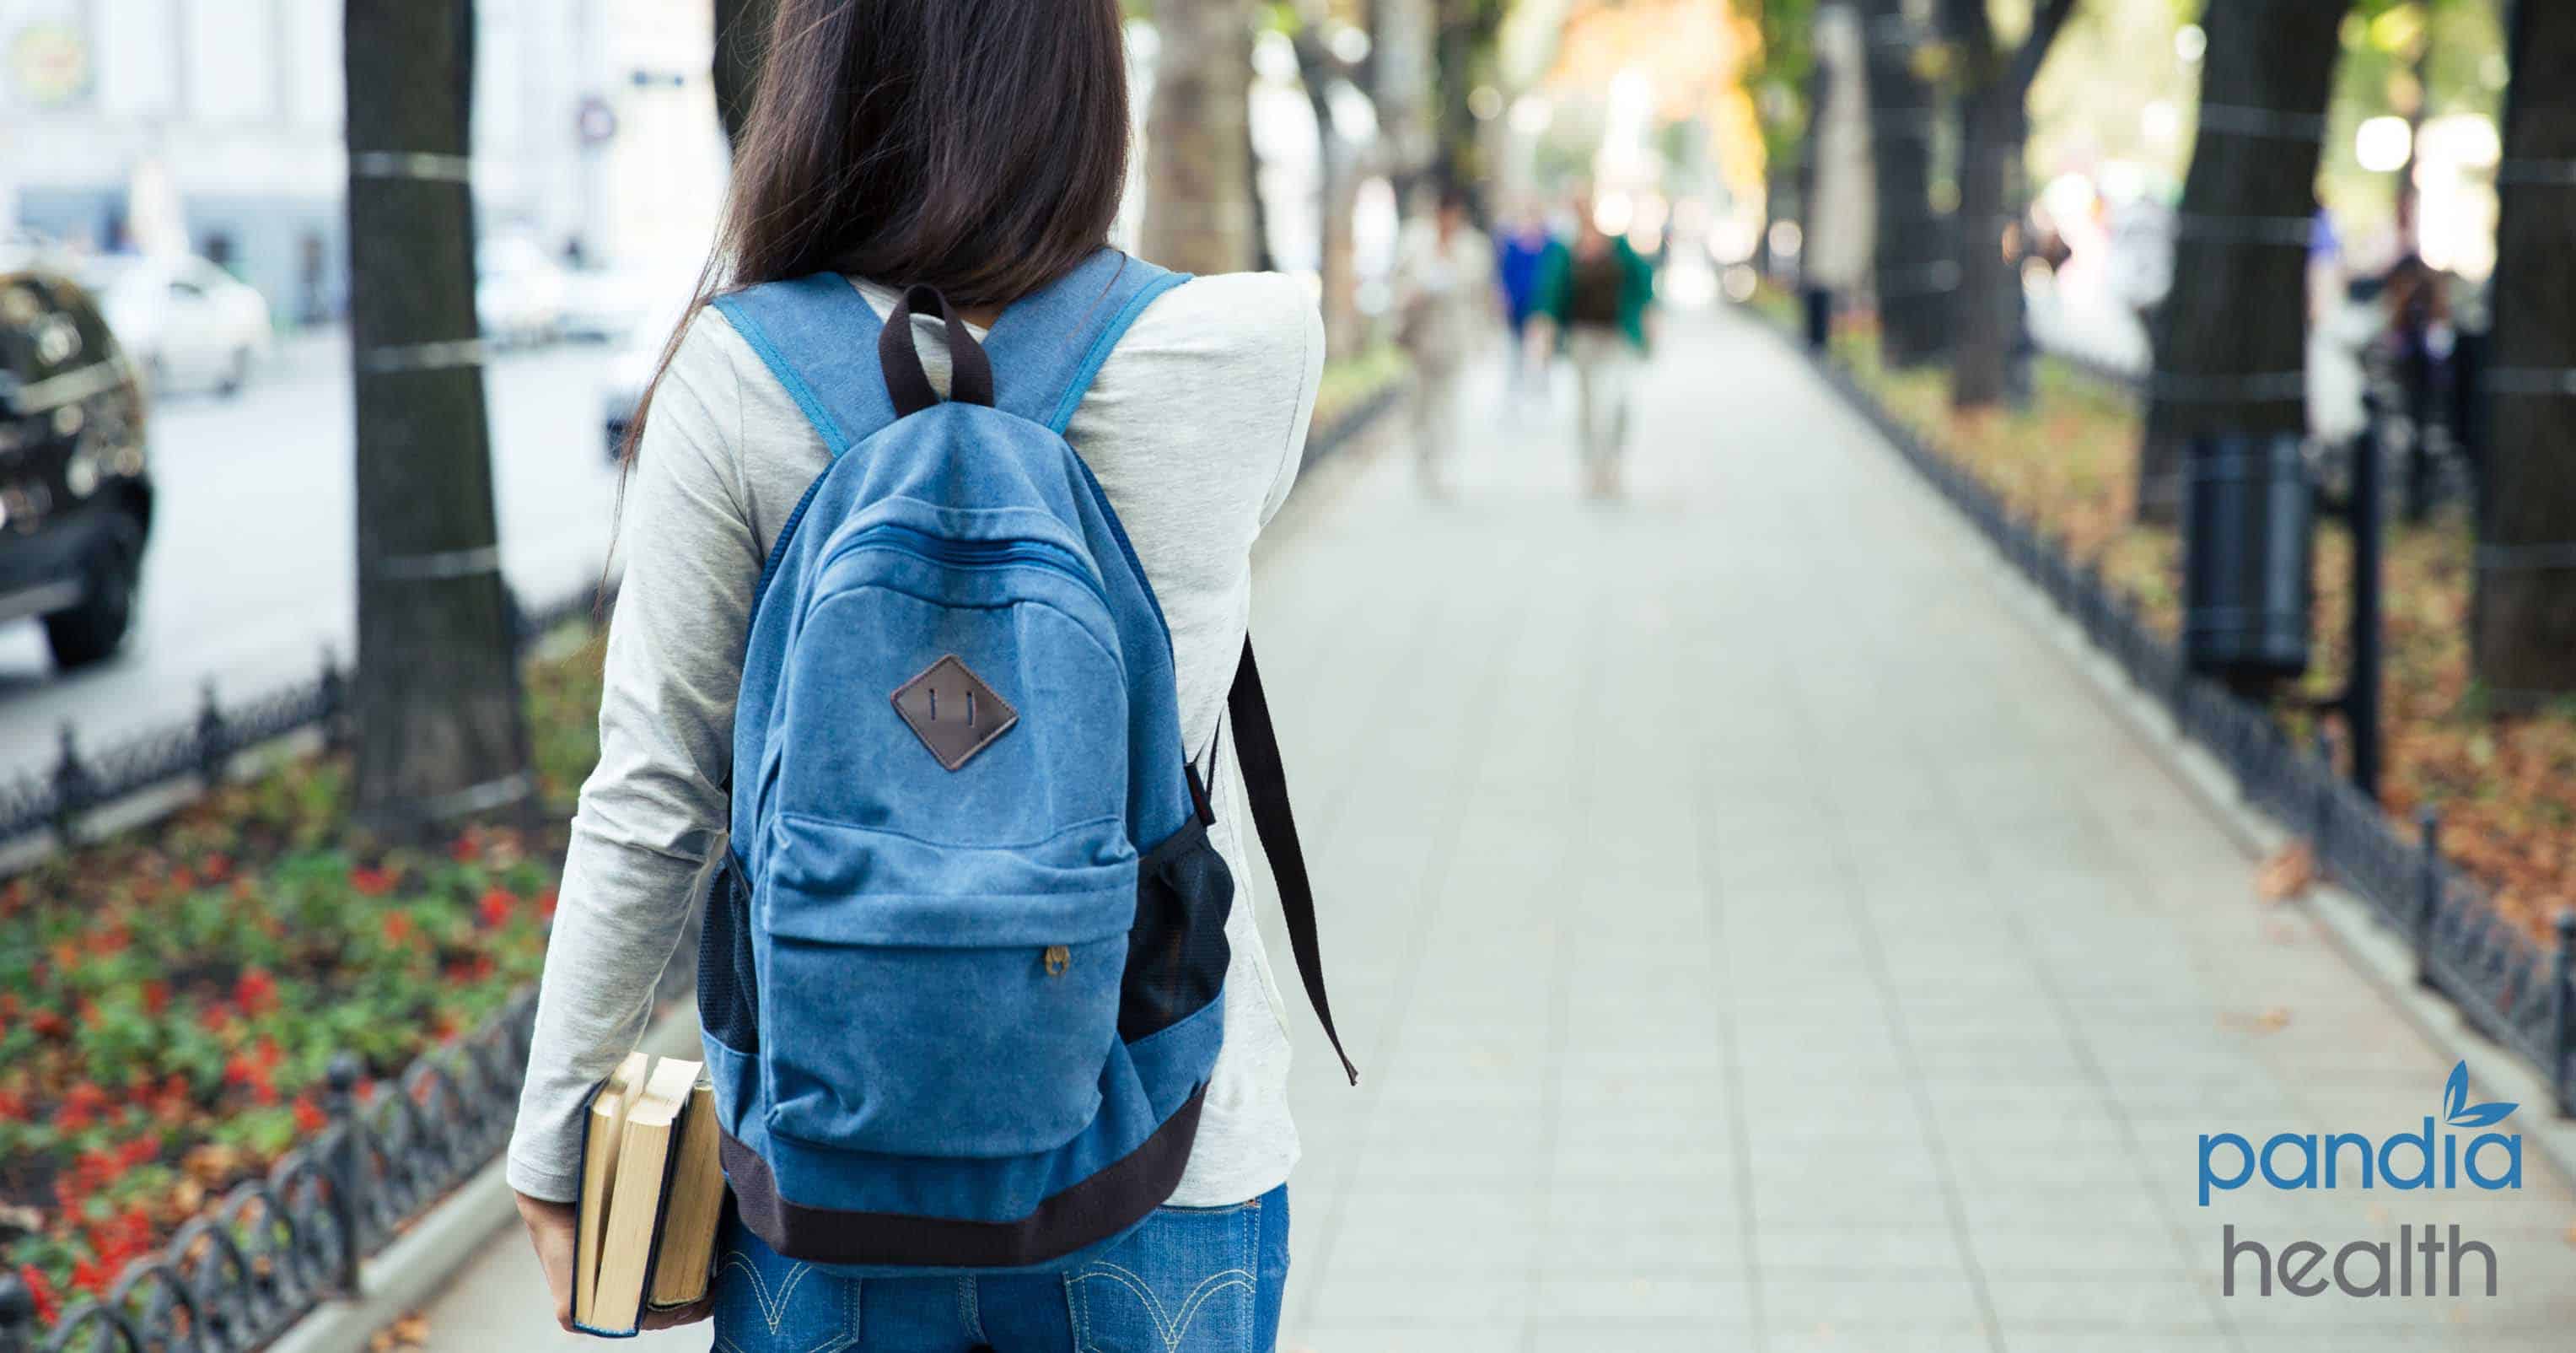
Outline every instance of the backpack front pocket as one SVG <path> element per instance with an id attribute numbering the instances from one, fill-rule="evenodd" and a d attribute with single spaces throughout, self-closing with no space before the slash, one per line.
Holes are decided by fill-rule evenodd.
<path id="1" fill-rule="evenodd" d="M 771 1130 L 791 1138 L 851 1150 L 913 1156 L 994 1158 L 1048 1151 L 1080 1133 L 1099 1111 L 1101 1078 L 1117 1042 L 1121 980 L 1135 907 L 1137 862 L 1114 822 L 1091 824 L 1032 847 L 970 851 L 928 845 L 902 836 L 782 815 L 769 852 L 759 986 Z"/>

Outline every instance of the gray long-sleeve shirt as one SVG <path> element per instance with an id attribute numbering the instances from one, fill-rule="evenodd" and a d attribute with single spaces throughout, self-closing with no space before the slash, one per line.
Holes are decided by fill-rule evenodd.
<path id="1" fill-rule="evenodd" d="M 589 1091 L 642 1036 L 652 989 L 726 845 L 726 781 L 741 660 L 758 572 L 783 522 L 830 456 L 792 398 L 716 310 L 695 319 L 658 388 L 626 497 L 620 539 L 626 562 L 607 647 L 599 764 L 581 792 L 542 984 L 531 1061 L 508 1159 L 508 1182 L 531 1197 L 568 1202 L 578 1190 L 580 1119 Z M 1271 273 L 1200 278 L 1153 301 L 1111 354 L 1066 431 L 1120 514 L 1171 629 L 1184 738 L 1196 748 L 1213 739 L 1249 620 L 1251 543 L 1285 498 L 1300 460 L 1324 355 L 1320 318 L 1300 283 Z M 1248 1200 L 1285 1181 L 1299 1149 L 1285 1100 L 1289 1052 L 1279 995 L 1259 939 L 1229 738 L 1215 779 L 1216 843 L 1239 885 L 1227 932 L 1233 955 L 1225 987 L 1225 1036 L 1176 1205 L 1209 1206 Z M 930 319 L 918 319 L 922 352 L 935 384 L 946 387 L 946 354 Z M 892 309 L 894 291 L 858 283 L 880 315 Z"/>

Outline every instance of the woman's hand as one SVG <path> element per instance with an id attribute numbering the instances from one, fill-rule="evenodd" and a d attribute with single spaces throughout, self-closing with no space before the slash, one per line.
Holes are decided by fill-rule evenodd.
<path id="1" fill-rule="evenodd" d="M 528 1233 L 553 1301 L 555 1318 L 566 1332 L 577 1332 L 572 1322 L 572 1294 L 578 1226 L 577 1208 L 572 1204 L 540 1200 L 521 1193 L 515 1195 L 519 1213 Z"/>
<path id="2" fill-rule="evenodd" d="M 554 1303 L 556 1322 L 568 1332 L 578 1332 L 572 1322 L 572 1291 L 577 1243 L 578 1214 L 575 1205 L 537 1199 L 517 1193 L 516 1202 Z M 638 1321 L 641 1329 L 654 1330 L 686 1325 L 707 1319 L 712 1311 L 712 1291 L 706 1299 L 687 1307 L 664 1311 L 643 1310 Z"/>

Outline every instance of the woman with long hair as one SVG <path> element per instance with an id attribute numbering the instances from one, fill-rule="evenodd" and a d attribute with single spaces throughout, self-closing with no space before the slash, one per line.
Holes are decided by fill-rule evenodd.
<path id="1" fill-rule="evenodd" d="M 1024 299 L 1052 315 L 1081 313 L 1091 292 L 1146 266 L 1105 252 L 1129 157 L 1129 102 L 1118 0 L 778 0 L 759 91 L 738 151 L 732 195 L 700 304 L 677 331 L 629 441 L 622 582 L 607 646 L 598 767 L 581 790 L 507 1175 L 565 1325 L 569 1325 L 586 1099 L 643 1034 L 656 980 L 727 856 L 735 706 L 763 563 L 835 453 L 808 414 L 833 392 L 792 389 L 719 302 L 765 284 L 832 278 L 883 317 L 934 287 L 980 341 Z M 708 1304 L 646 1320 L 647 1325 L 713 1318 L 718 1346 L 747 1353 L 876 1350 L 1270 1349 L 1287 1263 L 1285 1182 L 1299 1150 L 1285 1101 L 1289 1054 L 1276 988 L 1253 921 L 1231 726 L 1218 728 L 1248 628 L 1251 542 L 1286 497 L 1300 460 L 1322 361 L 1322 324 L 1302 285 L 1274 274 L 1203 277 L 1152 296 L 1115 341 L 1061 432 L 1114 508 L 1168 628 L 1182 740 L 1213 751 L 1209 837 L 1238 886 L 1223 928 L 1222 1039 L 1199 1101 L 1195 1139 L 1163 1206 L 1071 1266 L 976 1267 L 886 1278 L 783 1257 L 729 1211 Z M 918 358 L 930 383 L 946 389 L 951 361 L 924 313 Z"/>

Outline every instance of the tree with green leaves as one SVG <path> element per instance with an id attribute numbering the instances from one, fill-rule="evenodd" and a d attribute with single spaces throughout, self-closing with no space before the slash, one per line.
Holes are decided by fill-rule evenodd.
<path id="1" fill-rule="evenodd" d="M 2023 161 L 2029 133 L 2027 95 L 2050 49 L 2075 6 L 2075 0 L 2037 0 L 2023 36 L 2016 43 L 1999 44 L 1986 0 L 1944 0 L 1943 17 L 1959 83 L 1960 149 L 1956 236 L 1958 241 L 1957 286 L 1950 309 L 1951 398 L 1954 409 L 1990 407 L 2003 401 L 2007 367 L 2021 324 L 2021 284 L 2015 259 L 2008 254 L 2007 238 L 2019 221 L 2027 201 Z"/>
<path id="2" fill-rule="evenodd" d="M 1757 259 L 1764 272 L 1771 272 L 1769 252 L 1770 228 L 1778 222 L 1795 219 L 1798 212 L 1798 171 L 1806 153 L 1810 107 L 1810 82 L 1814 61 L 1812 45 L 1815 0 L 1738 0 L 1739 5 L 1750 9 L 1759 44 L 1742 73 L 1751 97 L 1764 152 L 1764 227 L 1757 241 Z"/>
<path id="3" fill-rule="evenodd" d="M 1442 185 L 1462 189 L 1487 179 L 1480 120 L 1474 113 L 1472 95 L 1477 87 L 1492 78 L 1495 43 L 1510 6 L 1508 0 L 1438 0 L 1433 47 L 1435 100 L 1433 170 Z"/>
<path id="4" fill-rule="evenodd" d="M 356 430 L 359 657 L 352 693 L 357 719 L 356 793 L 361 815 L 379 829 L 408 834 L 457 816 L 527 801 L 532 791 L 510 608 L 500 568 L 475 296 L 473 203 L 468 175 L 475 25 L 472 0 L 347 0 L 344 33 L 351 290 L 349 308 Z"/>
<path id="5" fill-rule="evenodd" d="M 2498 182 L 2500 199 L 2488 397 L 2493 409 L 2480 506 L 2471 630 L 2473 671 L 2482 693 L 2499 710 L 2520 710 L 2576 695 L 2576 452 L 2570 452 L 2570 429 L 2576 421 L 2576 192 L 2576 8 L 2549 0 L 2513 2 L 2507 40 L 2511 63 Z"/>
<path id="6" fill-rule="evenodd" d="M 2206 40 L 2195 143 L 2177 217 L 2172 288 L 2151 321 L 2154 356 L 2145 439 L 2141 448 L 2136 510 L 2142 520 L 2172 522 L 2178 514 L 2183 453 L 2191 438 L 2215 433 L 2304 435 L 2307 254 L 2322 138 L 2348 0 L 2211 1 L 2202 19 Z"/>

